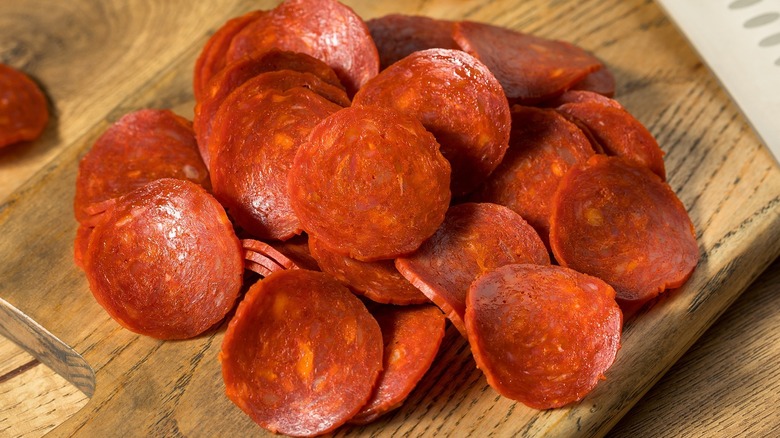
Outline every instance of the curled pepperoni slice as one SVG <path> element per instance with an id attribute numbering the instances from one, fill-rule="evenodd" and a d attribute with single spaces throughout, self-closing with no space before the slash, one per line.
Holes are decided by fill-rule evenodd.
<path id="1" fill-rule="evenodd" d="M 562 178 L 573 165 L 587 160 L 594 153 L 588 140 L 578 127 L 553 110 L 516 106 L 512 110 L 512 131 L 510 137 L 510 146 L 502 162 L 490 177 L 471 198 L 473 200 L 500 204 L 510 208 L 519 214 L 537 231 L 543 242 L 549 247 L 549 227 L 551 200 Z"/>
<path id="2" fill-rule="evenodd" d="M 351 96 L 367 81 L 378 73 L 379 63 L 377 50 L 365 23 L 352 9 L 334 0 L 286 0 L 274 9 L 258 17 L 234 37 L 227 54 L 227 60 L 233 62 L 257 52 L 264 52 L 272 48 L 288 51 L 305 53 L 323 61 L 333 68 Z"/>
<path id="3" fill-rule="evenodd" d="M 454 196 L 460 196 L 470 192 L 490 174 L 501 161 L 508 146 L 511 119 L 508 104 L 500 85 L 488 68 L 472 56 L 460 50 L 430 49 L 414 53 L 392 65 L 367 83 L 354 97 L 354 105 L 378 105 L 392 108 L 416 118 L 437 138 L 442 153 L 452 167 L 451 190 Z"/>
<path id="4" fill-rule="evenodd" d="M 382 334 L 378 324 L 358 298 L 328 274 L 303 270 L 285 270 L 270 275 L 250 288 L 229 325 L 221 348 L 220 359 L 227 396 L 258 424 L 272 432 L 296 436 L 313 436 L 331 431 L 354 416 L 368 400 L 382 368 Z"/>
<path id="5" fill-rule="evenodd" d="M 293 72 L 273 72 L 259 76 L 249 81 L 230 95 L 217 114 L 210 145 L 217 154 L 213 156 L 211 177 L 214 194 L 226 208 L 235 222 L 251 234 L 261 239 L 285 240 L 302 232 L 301 223 L 291 208 L 287 186 L 287 176 L 298 148 L 308 137 L 313 127 L 326 117 L 342 108 L 306 88 L 295 86 L 285 90 L 265 87 L 264 75 L 283 75 L 294 78 Z M 295 73 L 319 81 L 314 75 Z"/>
<path id="6" fill-rule="evenodd" d="M 164 178 L 152 182 L 121 197 L 108 209 L 92 231 L 83 259 L 84 269 L 93 294 L 98 302 L 118 323 L 135 332 L 160 339 L 181 339 L 196 336 L 221 320 L 233 306 L 242 284 L 243 264 L 241 246 L 221 205 L 201 187 L 188 181 Z"/>
<path id="7" fill-rule="evenodd" d="M 319 265 L 312 255 L 309 249 L 308 236 L 304 234 L 301 234 L 285 241 L 274 241 L 268 242 L 272 247 L 287 258 L 292 261 L 295 266 L 301 269 L 305 269 L 315 271 L 320 271 Z"/>
<path id="8" fill-rule="evenodd" d="M 608 155 L 615 155 L 648 168 L 665 181 L 666 175 L 663 157 L 664 153 L 653 136 L 646 127 L 622 107 L 594 100 L 589 101 L 565 103 L 556 109 L 579 125 L 594 143 L 599 145 Z"/>
<path id="9" fill-rule="evenodd" d="M 536 232 L 518 214 L 503 206 L 486 203 L 466 203 L 453 206 L 448 211 L 444 222 L 434 235 L 421 246 L 419 250 L 408 256 L 395 259 L 396 266 L 403 276 L 419 289 L 432 301 L 437 304 L 460 332 L 465 335 L 463 319 L 466 305 L 466 294 L 469 286 L 480 274 L 497 267 L 514 263 L 550 264 L 547 250 Z"/>
<path id="10" fill-rule="evenodd" d="M 520 264 L 500 267 L 481 276 L 471 286 L 468 293 L 465 318 L 469 343 L 478 366 L 484 372 L 490 386 L 503 395 L 537 409 L 556 408 L 580 400 L 597 385 L 613 362 L 619 348 L 622 325 L 622 314 L 614 299 L 615 292 L 609 285 L 598 279 L 563 267 Z"/>
<path id="11" fill-rule="evenodd" d="M 87 206 L 120 196 L 159 178 L 172 178 L 185 179 L 201 185 L 209 186 L 209 175 L 200 156 L 190 122 L 168 110 L 144 109 L 125 115 L 105 131 L 79 163 L 74 208 L 77 220 L 84 221 L 90 215 L 84 210 Z"/>
<path id="12" fill-rule="evenodd" d="M 456 23 L 453 36 L 455 40 L 463 49 L 484 62 L 502 85 L 508 99 L 517 103 L 532 104 L 551 98 L 563 92 L 582 80 L 589 74 L 599 69 L 602 65 L 599 60 L 582 49 L 566 42 L 551 40 L 483 23 L 465 21 Z"/>
<path id="13" fill-rule="evenodd" d="M 429 303 L 428 298 L 402 276 L 395 267 L 393 260 L 381 260 L 373 262 L 362 262 L 336 253 L 329 249 L 318 239 L 311 237 L 309 241 L 309 249 L 322 270 L 332 275 L 356 293 L 379 303 L 402 305 Z"/>
<path id="14" fill-rule="evenodd" d="M 273 50 L 262 54 L 237 61 L 227 66 L 212 78 L 195 107 L 195 115 L 193 121 L 193 126 L 201 153 L 207 166 L 210 164 L 208 153 L 208 141 L 211 133 L 214 116 L 221 105 L 231 92 L 252 78 L 266 72 L 288 70 L 304 73 L 311 73 L 337 89 L 323 85 L 301 84 L 315 88 L 317 92 L 330 100 L 343 106 L 349 106 L 350 102 L 345 93 L 341 93 L 336 89 L 344 90 L 332 69 L 322 62 L 305 54 Z M 268 86 L 279 86 L 284 88 L 282 77 L 287 79 L 289 75 L 281 74 L 275 76 L 276 85 L 271 85 L 270 76 L 265 79 L 269 81 Z"/>
<path id="15" fill-rule="evenodd" d="M 229 20 L 221 27 L 208 39 L 195 63 L 193 79 L 193 90 L 196 101 L 200 101 L 204 93 L 211 78 L 226 66 L 226 54 L 234 37 L 250 23 L 266 12 L 263 11 L 253 11 L 243 15 Z"/>
<path id="16" fill-rule="evenodd" d="M 5 64 L 0 64 L 0 148 L 15 143 L 37 139 L 42 133 L 48 121 L 49 116 L 46 99 L 43 93 L 36 83 L 23 73 Z"/>
<path id="17" fill-rule="evenodd" d="M 417 51 L 434 48 L 453 49 L 459 49 L 452 36 L 454 21 L 441 20 L 428 17 L 397 14 L 392 14 L 369 20 L 366 23 L 378 50 L 380 62 L 380 69 L 384 69 L 403 58 Z"/>
<path id="18" fill-rule="evenodd" d="M 602 279 L 616 289 L 618 303 L 624 308 L 640 305 L 666 289 L 679 287 L 690 277 L 699 259 L 699 252 L 692 223 L 684 207 L 671 188 L 646 168 L 632 164 L 620 158 L 595 155 L 586 162 L 574 166 L 562 180 L 553 200 L 551 223 L 550 242 L 554 256 L 560 264 Z"/>
<path id="19" fill-rule="evenodd" d="M 355 106 L 341 110 L 326 118 L 312 130 L 309 140 L 298 148 L 288 179 L 291 204 L 305 231 L 326 243 L 331 250 L 362 261 L 388 259 L 410 253 L 435 232 L 442 221 L 450 200 L 449 184 L 450 167 L 440 152 L 434 137 L 416 120 L 392 110 L 374 106 Z"/>
<path id="20" fill-rule="evenodd" d="M 421 306 L 379 306 L 371 311 L 380 326 L 384 343 L 383 370 L 373 394 L 368 403 L 351 419 L 349 423 L 366 424 L 394 409 L 398 408 L 411 392 L 430 367 L 438 351 L 445 333 L 445 318 L 439 309 L 431 305 Z"/>

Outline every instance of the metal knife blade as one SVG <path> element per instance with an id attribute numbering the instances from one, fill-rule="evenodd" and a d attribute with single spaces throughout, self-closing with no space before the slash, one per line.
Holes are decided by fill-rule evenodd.
<path id="1" fill-rule="evenodd" d="M 0 297 L 0 335 L 12 341 L 71 383 L 87 396 L 92 398 L 95 388 L 95 376 L 93 370 L 83 357 L 31 318 Z"/>

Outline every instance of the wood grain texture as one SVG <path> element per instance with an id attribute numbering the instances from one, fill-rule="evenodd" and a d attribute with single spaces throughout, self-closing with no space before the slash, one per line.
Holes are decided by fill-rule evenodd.
<path id="1" fill-rule="evenodd" d="M 780 436 L 780 375 L 778 369 L 780 354 L 780 263 L 778 258 L 726 312 L 644 397 L 640 403 L 609 432 L 609 438 L 627 437 L 736 436 Z"/>
<path id="2" fill-rule="evenodd" d="M 42 436 L 78 411 L 87 403 L 88 397 L 65 379 L 11 342 L 0 337 L 0 411 L 0 436 L 23 438 L 33 438 Z"/>
<path id="3" fill-rule="evenodd" d="M 686 286 L 666 294 L 626 324 L 622 349 L 606 380 L 581 403 L 562 409 L 539 412 L 497 395 L 475 367 L 467 343 L 450 327 L 433 367 L 402 408 L 366 427 L 339 429 L 335 435 L 401 435 L 600 436 L 609 430 L 780 252 L 780 171 L 737 111 L 673 26 L 651 0 L 568 1 L 516 0 L 493 1 L 422 0 L 391 2 L 347 1 L 364 18 L 397 12 L 482 21 L 577 43 L 601 57 L 617 75 L 617 98 L 652 131 L 665 151 L 670 184 L 687 207 L 696 228 L 703 261 Z M 51 23 L 34 1 L 2 2 L 0 17 L 22 17 L 31 23 L 24 46 L 34 49 L 0 52 L 17 54 L 17 64 L 27 65 L 46 88 L 56 109 L 55 120 L 40 144 L 0 157 L 0 163 L 32 159 L 40 170 L 0 205 L 0 279 L 0 295 L 33 317 L 84 356 L 96 373 L 96 392 L 84 408 L 51 432 L 51 436 L 226 436 L 264 433 L 225 398 L 217 356 L 225 324 L 191 341 L 162 342 L 130 333 L 111 320 L 92 298 L 85 279 L 71 259 L 76 226 L 71 207 L 78 160 L 111 121 L 136 108 L 165 106 L 191 117 L 193 102 L 190 88 L 193 63 L 208 34 L 228 18 L 253 8 L 269 8 L 274 2 L 227 1 L 199 2 L 136 0 L 97 2 L 82 0 L 53 4 Z M 16 178 L 30 176 L 22 170 Z"/>

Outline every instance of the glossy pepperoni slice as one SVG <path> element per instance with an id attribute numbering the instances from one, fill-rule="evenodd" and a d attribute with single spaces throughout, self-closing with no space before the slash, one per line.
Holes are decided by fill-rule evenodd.
<path id="1" fill-rule="evenodd" d="M 359 299 L 345 287 L 327 274 L 303 270 L 287 270 L 274 273 L 252 286 L 239 306 L 227 329 L 220 355 L 227 396 L 258 424 L 272 432 L 295 436 L 313 436 L 331 431 L 354 416 L 368 400 L 382 368 L 382 334 L 378 324 Z"/>
<path id="2" fill-rule="evenodd" d="M 312 255 L 317 261 L 319 267 L 324 271 L 332 275 L 356 293 L 379 303 L 403 305 L 428 303 L 429 299 L 403 277 L 395 267 L 393 260 L 381 260 L 373 262 L 362 262 L 334 252 L 318 239 L 311 237 L 309 241 L 309 247 Z"/>
<path id="3" fill-rule="evenodd" d="M 549 409 L 563 406 L 580 400 L 593 389 L 613 362 L 620 345 L 622 314 L 614 299 L 615 292 L 609 285 L 598 279 L 561 266 L 517 264 L 504 266 L 489 272 L 478 278 L 469 288 L 465 318 L 469 343 L 478 366 L 484 372 L 488 382 L 498 393 L 536 409 Z"/>
<path id="4" fill-rule="evenodd" d="M 579 125 L 587 135 L 609 155 L 615 155 L 648 168 L 665 181 L 666 175 L 663 157 L 664 153 L 653 136 L 644 125 L 623 108 L 612 105 L 599 101 L 592 101 L 565 103 L 556 109 Z"/>
<path id="5" fill-rule="evenodd" d="M 108 209 L 93 230 L 83 259 L 84 269 L 92 292 L 97 301 L 117 322 L 134 332 L 160 339 L 181 339 L 196 336 L 221 320 L 233 306 L 242 284 L 243 263 L 241 246 L 221 205 L 201 187 L 188 181 L 165 178 L 153 181 L 121 197 Z"/>
<path id="6" fill-rule="evenodd" d="M 514 106 L 512 110 L 512 129 L 510 137 L 510 146 L 502 162 L 489 178 L 471 198 L 476 201 L 500 204 L 508 207 L 522 216 L 538 233 L 547 246 L 549 241 L 549 228 L 551 201 L 560 181 L 569 169 L 577 163 L 586 161 L 594 153 L 587 138 L 578 127 L 553 110 L 528 107 Z"/>
<path id="7" fill-rule="evenodd" d="M 185 179 L 201 185 L 209 186 L 208 172 L 200 156 L 190 122 L 168 110 L 144 109 L 125 115 L 107 129 L 97 140 L 90 151 L 81 159 L 76 184 L 74 207 L 77 220 L 84 221 L 89 215 L 84 211 L 87 206 L 123 195 L 152 181 L 162 178 L 172 178 Z"/>
<path id="8" fill-rule="evenodd" d="M 211 178 L 214 194 L 226 208 L 235 222 L 256 238 L 286 240 L 302 231 L 301 223 L 291 207 L 287 185 L 287 177 L 297 150 L 302 143 L 307 140 L 312 128 L 322 120 L 342 108 L 308 89 L 298 86 L 282 90 L 264 86 L 264 75 L 251 80 L 231 94 L 217 114 L 210 145 L 216 153 L 213 157 Z M 313 75 L 296 73 L 318 80 Z M 266 74 L 282 74 L 294 72 L 275 72 Z"/>
<path id="9" fill-rule="evenodd" d="M 573 85 L 571 89 L 576 90 L 590 91 L 609 98 L 613 97 L 615 93 L 616 83 L 613 73 L 606 66 L 602 64 L 602 67 L 598 70 L 589 74 L 579 82 Z"/>
<path id="10" fill-rule="evenodd" d="M 445 333 L 445 317 L 437 307 L 430 305 L 420 306 L 379 306 L 371 311 L 380 326 L 384 343 L 383 370 L 373 394 L 368 403 L 351 419 L 349 423 L 366 424 L 399 407 L 415 387 L 433 363 Z"/>
<path id="11" fill-rule="evenodd" d="M 450 200 L 450 168 L 433 136 L 415 119 L 390 109 L 374 106 L 354 106 L 341 110 L 326 118 L 312 130 L 309 140 L 298 149 L 288 179 L 291 204 L 305 231 L 326 243 L 333 251 L 363 261 L 389 259 L 412 252 L 434 233 L 443 220 Z"/>
<path id="12" fill-rule="evenodd" d="M 679 287 L 690 277 L 699 259 L 699 252 L 692 223 L 683 205 L 669 186 L 648 169 L 628 162 L 620 158 L 594 154 L 587 162 L 574 166 L 561 182 L 553 200 L 550 241 L 554 256 L 560 264 L 604 280 L 616 290 L 618 302 L 625 308 L 640 305 L 666 289 Z"/>
<path id="13" fill-rule="evenodd" d="M 321 85 L 309 84 L 301 84 L 311 87 L 328 99 L 344 106 L 349 106 L 350 102 L 343 90 L 342 86 L 332 69 L 322 62 L 305 54 L 273 50 L 254 57 L 249 57 L 230 64 L 213 77 L 204 90 L 195 108 L 195 115 L 193 121 L 193 126 L 201 153 L 207 166 L 210 164 L 208 154 L 208 142 L 211 132 L 213 119 L 220 106 L 230 93 L 249 80 L 265 72 L 288 70 L 304 73 L 311 73 L 326 83 Z M 333 85 L 330 88 L 326 84 Z"/>
<path id="14" fill-rule="evenodd" d="M 453 39 L 452 34 L 454 26 L 454 22 L 446 20 L 441 20 L 428 17 L 398 14 L 392 14 L 369 20 L 366 23 L 378 50 L 381 70 L 385 68 L 414 52 L 433 48 L 454 49 L 460 48 Z"/>
<path id="15" fill-rule="evenodd" d="M 523 263 L 550 264 L 549 255 L 538 234 L 518 214 L 503 206 L 486 203 L 464 203 L 450 208 L 441 227 L 414 254 L 396 259 L 396 266 L 403 276 L 419 289 L 432 301 L 437 304 L 460 332 L 465 335 L 463 319 L 466 306 L 466 295 L 469 285 L 482 273 L 506 264 Z"/>
<path id="16" fill-rule="evenodd" d="M 441 147 L 441 151 L 452 167 L 451 191 L 455 197 L 469 193 L 491 173 L 501 161 L 508 146 L 511 119 L 508 104 L 499 83 L 485 65 L 472 56 L 460 50 L 430 49 L 416 52 L 390 66 L 366 84 L 354 97 L 354 105 L 375 105 L 393 108 L 418 119 L 436 138 Z"/>
<path id="17" fill-rule="evenodd" d="M 286 0 L 274 9 L 259 17 L 235 36 L 227 55 L 228 61 L 235 61 L 258 52 L 264 52 L 272 48 L 288 51 L 305 53 L 323 61 L 332 67 L 345 86 L 350 95 L 354 94 L 363 84 L 378 73 L 379 61 L 376 47 L 365 23 L 352 9 L 334 0 Z"/>
<path id="18" fill-rule="evenodd" d="M 243 15 L 229 20 L 222 26 L 208 39 L 196 61 L 193 78 L 193 90 L 196 101 L 200 101 L 204 93 L 211 78 L 224 68 L 227 64 L 226 57 L 227 52 L 234 37 L 250 23 L 266 12 L 262 11 L 253 11 Z"/>
<path id="19" fill-rule="evenodd" d="M 22 72 L 4 64 L 0 64 L 0 148 L 15 143 L 37 139 L 42 133 L 48 121 L 49 117 L 46 98 L 38 85 Z"/>
<path id="20" fill-rule="evenodd" d="M 484 62 L 502 85 L 508 99 L 517 103 L 532 104 L 551 98 L 565 91 L 601 67 L 601 62 L 584 50 L 569 43 L 547 39 L 483 23 L 465 21 L 456 23 L 453 37 L 462 49 Z"/>

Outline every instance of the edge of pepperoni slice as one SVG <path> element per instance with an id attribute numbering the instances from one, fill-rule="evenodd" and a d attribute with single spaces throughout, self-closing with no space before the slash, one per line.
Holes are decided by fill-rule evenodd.
<path id="1" fill-rule="evenodd" d="M 326 433 L 345 423 L 361 409 L 369 399 L 382 369 L 383 343 L 379 325 L 359 299 L 332 277 L 324 273 L 302 270 L 283 270 L 272 274 L 251 286 L 228 326 L 219 356 L 228 398 L 260 425 L 272 432 L 298 436 L 311 436 Z"/>
<path id="2" fill-rule="evenodd" d="M 576 165 L 565 175 L 554 196 L 551 223 L 550 241 L 554 256 L 560 264 L 600 278 L 617 290 L 617 299 L 622 308 L 627 309 L 650 300 L 666 289 L 676 288 L 684 284 L 694 271 L 700 256 L 693 225 L 684 206 L 669 186 L 647 168 L 616 157 L 595 155 L 586 162 Z"/>
<path id="3" fill-rule="evenodd" d="M 599 279 L 556 265 L 520 265 L 503 266 L 479 277 L 469 288 L 465 319 L 469 343 L 478 366 L 484 373 L 490 386 L 502 395 L 536 409 L 557 408 L 580 400 L 594 388 L 613 363 L 620 345 L 622 325 L 622 313 L 614 299 L 615 292 L 609 285 Z"/>

